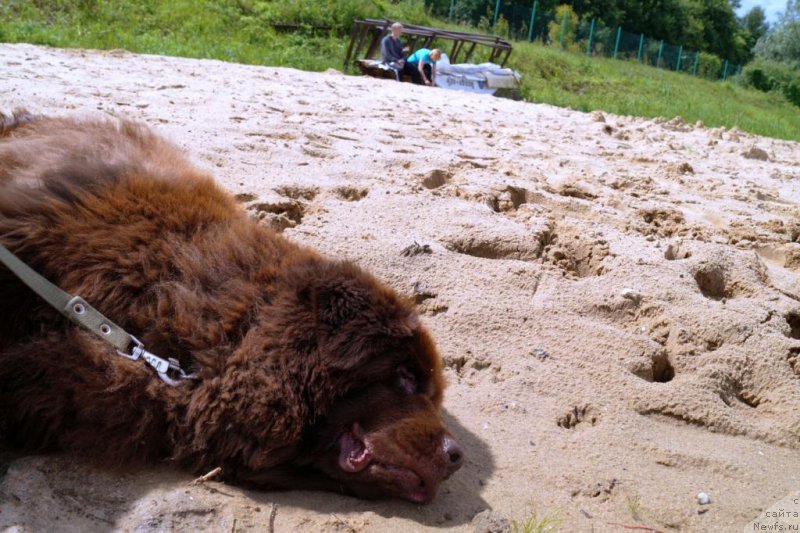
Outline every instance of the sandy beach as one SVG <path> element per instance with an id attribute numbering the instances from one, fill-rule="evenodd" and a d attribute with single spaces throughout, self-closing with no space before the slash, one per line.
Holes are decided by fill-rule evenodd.
<path id="1" fill-rule="evenodd" d="M 751 522 L 785 496 L 800 490 L 800 144 L 684 122 L 678 117 L 647 119 L 591 113 L 362 77 L 127 53 L 55 49 L 25 45 L 0 45 L 0 101 L 5 112 L 20 106 L 39 114 L 108 113 L 143 121 L 184 148 L 198 166 L 212 174 L 259 221 L 332 257 L 352 259 L 416 302 L 446 364 L 445 419 L 467 454 L 466 465 L 444 484 L 435 502 L 423 507 L 400 501 L 363 501 L 328 493 L 249 491 L 215 482 L 192 486 L 194 475 L 164 466 L 122 471 L 99 470 L 86 461 L 60 454 L 30 455 L 0 447 L 0 531 L 269 531 L 398 532 L 439 530 L 497 532 L 532 515 L 559 519 L 563 531 L 630 531 L 635 524 L 662 531 L 753 531 Z M 711 497 L 707 505 L 697 503 L 700 491 Z"/>

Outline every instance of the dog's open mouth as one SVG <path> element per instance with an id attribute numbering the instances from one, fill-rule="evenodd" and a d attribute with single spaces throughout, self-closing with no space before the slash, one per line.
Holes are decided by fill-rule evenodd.
<path id="1" fill-rule="evenodd" d="M 344 432 L 339 438 L 339 467 L 344 471 L 350 473 L 357 473 L 362 472 L 373 481 L 379 484 L 382 490 L 391 495 L 417 503 L 427 503 L 432 500 L 435 495 L 437 487 L 425 482 L 423 477 L 410 468 L 385 463 L 376 458 L 370 448 L 368 440 L 359 425 L 355 423 L 350 431 Z"/>
<path id="2" fill-rule="evenodd" d="M 373 459 L 372 454 L 368 448 L 365 441 L 363 432 L 356 422 L 351 431 L 344 432 L 339 438 L 340 455 L 339 456 L 339 466 L 343 471 L 353 473 L 362 471 L 369 466 Z"/>

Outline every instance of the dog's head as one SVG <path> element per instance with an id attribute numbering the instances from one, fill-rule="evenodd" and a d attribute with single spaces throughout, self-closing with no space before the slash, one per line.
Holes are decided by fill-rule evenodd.
<path id="1" fill-rule="evenodd" d="M 348 492 L 361 497 L 395 496 L 424 504 L 432 500 L 441 482 L 459 469 L 463 461 L 463 452 L 441 423 L 442 380 L 439 361 L 427 332 L 418 325 L 409 337 L 395 342 L 374 354 L 379 362 L 381 351 L 387 359 L 369 369 L 370 379 L 358 381 L 343 395 L 335 400 L 324 418 L 313 426 L 310 439 L 314 446 L 310 456 L 314 467 L 337 482 Z"/>
<path id="2" fill-rule="evenodd" d="M 368 498 L 395 496 L 423 504 L 432 500 L 441 482 L 462 465 L 463 453 L 441 422 L 441 407 L 444 385 L 441 362 L 431 338 L 416 316 L 412 305 L 351 264 L 326 262 L 313 257 L 303 264 L 286 268 L 291 273 L 276 284 L 267 304 L 259 309 L 237 350 L 217 369 L 202 377 L 203 399 L 190 405 L 192 450 L 190 461 L 199 469 L 222 463 L 230 479 L 271 487 L 326 489 Z"/>
<path id="3" fill-rule="evenodd" d="M 441 407 L 444 385 L 440 358 L 429 334 L 419 321 L 412 305 L 349 263 L 335 263 L 300 271 L 278 308 L 291 310 L 283 320 L 272 320 L 271 338 L 280 336 L 279 344 L 286 354 L 287 375 L 292 373 L 292 356 L 304 373 L 293 377 L 309 408 L 297 454 L 291 463 L 301 469 L 303 477 L 317 477 L 317 483 L 298 481 L 297 486 L 319 486 L 367 498 L 394 496 L 420 503 L 431 502 L 441 482 L 463 465 L 463 453 L 441 422 Z M 293 484 L 284 479 L 281 484 Z"/>

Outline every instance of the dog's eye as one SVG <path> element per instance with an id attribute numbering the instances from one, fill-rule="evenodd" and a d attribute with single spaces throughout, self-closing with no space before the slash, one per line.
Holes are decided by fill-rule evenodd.
<path id="1" fill-rule="evenodd" d="M 397 369 L 398 382 L 401 388 L 405 393 L 410 394 L 415 394 L 417 391 L 417 379 L 406 367 L 402 366 Z"/>

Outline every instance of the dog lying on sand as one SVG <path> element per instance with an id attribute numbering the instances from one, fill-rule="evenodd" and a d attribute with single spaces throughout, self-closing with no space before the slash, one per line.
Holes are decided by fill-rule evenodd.
<path id="1" fill-rule="evenodd" d="M 22 111 L 0 116 L 0 244 L 64 291 L 80 296 L 156 354 L 174 359 L 195 377 L 172 386 L 142 362 L 121 357 L 112 346 L 66 319 L 0 264 L 0 437 L 27 450 L 63 449 L 114 464 L 169 460 L 200 474 L 219 466 L 226 481 L 269 488 L 330 490 L 367 498 L 393 496 L 424 504 L 432 500 L 441 482 L 461 466 L 464 456 L 441 422 L 443 383 L 441 363 L 432 340 L 408 302 L 352 263 L 328 259 L 257 224 L 207 175 L 194 168 L 177 148 L 141 124 L 110 118 L 84 119 L 40 117 Z"/>

